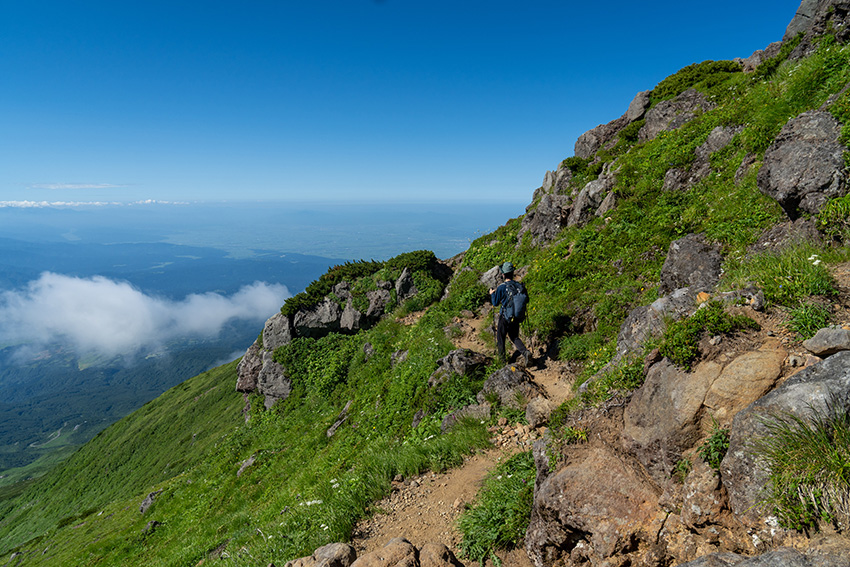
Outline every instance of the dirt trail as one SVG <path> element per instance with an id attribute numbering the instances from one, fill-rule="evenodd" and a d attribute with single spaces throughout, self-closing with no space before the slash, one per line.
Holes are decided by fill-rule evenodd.
<path id="1" fill-rule="evenodd" d="M 494 447 L 466 458 L 462 466 L 443 473 L 428 473 L 415 478 L 394 481 L 392 494 L 375 505 L 377 513 L 359 523 L 353 533 L 352 544 L 357 550 L 358 556 L 381 548 L 393 538 L 404 537 L 417 547 L 432 542 L 446 544 L 460 560 L 459 545 L 462 537 L 455 524 L 467 505 L 472 503 L 488 473 L 498 464 L 517 452 L 530 450 L 533 442 L 541 433 L 524 426 L 502 422 L 491 429 Z M 541 359 L 538 365 L 532 365 L 528 370 L 554 403 L 559 404 L 572 395 L 572 377 L 563 363 Z M 456 318 L 453 323 L 454 335 L 453 342 L 457 348 L 466 348 L 479 352 L 492 354 L 492 348 L 479 338 L 484 321 L 482 317 Z M 522 548 L 507 552 L 498 552 L 506 567 L 532 567 Z"/>

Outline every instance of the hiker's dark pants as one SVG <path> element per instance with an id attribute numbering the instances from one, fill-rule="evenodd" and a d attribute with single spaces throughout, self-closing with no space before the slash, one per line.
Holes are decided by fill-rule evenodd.
<path id="1" fill-rule="evenodd" d="M 504 361 L 507 360 L 505 356 L 505 338 L 508 337 L 519 352 L 523 353 L 527 350 L 524 344 L 519 337 L 519 322 L 508 322 L 500 312 L 497 316 L 496 341 L 497 351 L 499 358 Z"/>

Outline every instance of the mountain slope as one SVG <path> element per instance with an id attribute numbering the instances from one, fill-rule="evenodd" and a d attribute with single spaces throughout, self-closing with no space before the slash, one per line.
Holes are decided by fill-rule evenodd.
<path id="1" fill-rule="evenodd" d="M 824 198 L 818 211 L 799 210 L 796 203 L 776 198 L 762 174 L 779 162 L 773 152 L 790 136 L 788 126 L 809 110 L 836 124 L 834 142 L 846 148 L 850 98 L 843 89 L 850 81 L 850 50 L 829 33 L 817 41 L 789 39 L 750 72 L 738 62 L 704 62 L 679 71 L 642 96 L 624 116 L 581 137 L 574 155 L 546 176 L 526 215 L 473 242 L 468 251 L 451 262 L 455 272 L 442 299 L 433 278 L 418 280 L 429 289 L 415 304 L 403 305 L 369 329 L 348 335 L 296 336 L 267 352 L 285 371 L 291 392 L 267 410 L 259 393 L 249 395 L 251 417 L 247 424 L 238 423 L 239 395 L 221 393 L 226 419 L 207 414 L 195 424 L 215 430 L 180 429 L 180 442 L 190 443 L 190 430 L 217 446 L 206 453 L 192 452 L 182 471 L 116 446 L 113 454 L 102 444 L 112 436 L 109 429 L 80 452 L 92 458 L 75 456 L 64 468 L 17 499 L 0 524 L 0 539 L 18 548 L 21 563 L 192 564 L 221 557 L 235 564 L 268 564 L 307 555 L 324 543 L 349 539 L 355 519 L 368 513 L 370 504 L 390 491 L 392 479 L 457 464 L 463 455 L 487 443 L 488 434 L 479 418 L 441 435 L 442 420 L 456 409 L 493 403 L 493 417 L 519 418 L 523 413 L 492 394 L 476 398 L 486 378 L 505 370 L 493 364 L 467 376 L 449 375 L 444 383 L 432 379 L 441 359 L 454 348 L 449 339 L 471 312 L 493 321 L 487 302 L 488 271 L 508 258 L 517 266 L 533 301 L 523 329 L 542 364 L 557 358 L 571 365 L 587 387 L 551 417 L 555 433 L 581 440 L 581 433 L 568 428 L 570 414 L 613 398 L 621 407 L 646 376 L 644 349 L 664 345 L 664 320 L 636 339 L 629 324 L 652 303 L 666 301 L 688 285 L 689 268 L 664 268 L 686 237 L 702 247 L 697 259 L 716 258 L 716 277 L 703 290 L 729 289 L 748 301 L 761 296 L 778 318 L 801 306 L 830 303 L 837 290 L 826 265 L 847 259 L 847 229 L 845 167 L 831 168 L 838 190 Z M 90 490 L 82 479 L 108 467 L 109 456 L 148 471 L 129 486 Z M 344 303 L 332 281 L 315 297 L 304 297 L 284 309 L 289 317 L 322 303 Z M 365 296 L 393 278 L 376 265 L 347 283 Z M 147 420 L 171 420 L 152 406 L 128 417 L 125 432 Z M 216 370 L 218 391 L 234 387 L 233 365 Z M 682 312 L 665 312 L 670 320 L 694 313 L 697 298 L 683 293 Z M 135 508 L 154 488 L 164 490 L 144 515 Z M 63 494 L 47 512 L 29 503 L 48 503 L 49 493 Z M 155 443 L 175 443 L 173 430 L 161 429 Z M 483 342 L 493 341 L 486 322 L 479 331 Z M 66 519 L 73 509 L 98 511 Z"/>

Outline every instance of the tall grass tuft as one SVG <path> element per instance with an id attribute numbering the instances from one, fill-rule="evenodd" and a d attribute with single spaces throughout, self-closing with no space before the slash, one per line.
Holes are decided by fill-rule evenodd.
<path id="1" fill-rule="evenodd" d="M 850 410 L 838 399 L 832 396 L 823 411 L 811 407 L 811 415 L 808 419 L 792 414 L 773 414 L 766 418 L 767 435 L 753 443 L 752 450 L 764 463 L 769 473 L 769 481 L 762 504 L 772 511 L 784 527 L 800 530 L 816 529 L 819 525 L 830 524 L 840 531 L 846 531 L 850 525 Z"/>

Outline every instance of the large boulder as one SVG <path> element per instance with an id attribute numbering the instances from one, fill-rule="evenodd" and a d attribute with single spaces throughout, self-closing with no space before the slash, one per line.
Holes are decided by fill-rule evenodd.
<path id="1" fill-rule="evenodd" d="M 761 492 L 767 484 L 768 474 L 763 463 L 753 454 L 752 442 L 767 435 L 768 429 L 765 420 L 774 415 L 792 414 L 805 419 L 815 411 L 824 412 L 828 403 L 832 400 L 850 407 L 850 351 L 843 351 L 797 373 L 771 392 L 756 401 L 735 416 L 730 432 L 730 446 L 720 468 L 723 482 L 728 491 L 731 510 L 743 521 L 755 525 L 762 525 L 767 513 L 759 507 Z"/>
<path id="2" fill-rule="evenodd" d="M 273 359 L 273 353 L 269 351 L 263 351 L 262 356 L 263 364 L 258 376 L 257 385 L 257 391 L 265 396 L 265 407 L 268 409 L 277 401 L 287 398 L 291 392 L 291 382 L 283 367 Z"/>
<path id="3" fill-rule="evenodd" d="M 343 543 L 331 543 L 316 549 L 314 553 L 310 556 L 304 557 L 287 562 L 284 567 L 349 567 L 356 559 L 356 551 L 351 545 Z"/>
<path id="4" fill-rule="evenodd" d="M 237 380 L 236 389 L 238 392 L 249 393 L 257 389 L 257 381 L 262 365 L 261 348 L 256 340 L 248 349 L 242 359 L 237 366 Z"/>
<path id="5" fill-rule="evenodd" d="M 469 349 L 458 349 L 452 351 L 444 357 L 437 361 L 438 367 L 431 375 L 428 382 L 429 387 L 434 387 L 444 382 L 453 375 L 464 376 L 471 376 L 483 369 L 492 362 L 492 358 L 480 353 L 475 352 Z"/>
<path id="6" fill-rule="evenodd" d="M 606 124 L 600 125 L 580 135 L 575 144 L 574 149 L 575 156 L 584 159 L 590 159 L 601 148 L 614 139 L 618 132 L 630 123 L 625 115 Z"/>
<path id="7" fill-rule="evenodd" d="M 703 235 L 691 234 L 671 243 L 668 253 L 661 271 L 659 293 L 663 295 L 678 289 L 687 287 L 693 295 L 701 291 L 711 291 L 720 279 L 723 258 L 718 246 L 707 243 Z"/>
<path id="8" fill-rule="evenodd" d="M 364 315 L 353 307 L 352 301 L 349 297 L 340 317 L 340 330 L 348 332 L 356 332 L 362 328 L 364 320 Z"/>
<path id="9" fill-rule="evenodd" d="M 367 319 L 372 320 L 377 320 L 384 314 L 386 307 L 390 302 L 392 298 L 390 290 L 384 289 L 378 289 L 376 290 L 367 292 L 366 297 L 369 302 L 369 305 L 366 314 Z"/>
<path id="10" fill-rule="evenodd" d="M 302 308 L 297 311 L 293 318 L 293 324 L 295 332 L 297 336 L 306 337 L 319 337 L 324 336 L 331 332 L 335 332 L 340 330 L 340 321 L 342 310 L 339 304 L 329 297 L 325 297 L 321 302 L 309 308 Z"/>
<path id="11" fill-rule="evenodd" d="M 542 196 L 536 208 L 528 212 L 522 221 L 518 236 L 520 240 L 525 233 L 530 233 L 532 237 L 532 242 L 536 245 L 544 244 L 554 239 L 567 224 L 570 214 L 572 200 L 568 195 L 547 194 Z"/>
<path id="12" fill-rule="evenodd" d="M 411 271 L 406 266 L 396 281 L 395 287 L 397 299 L 399 303 L 401 303 L 417 294 L 418 290 L 415 286 Z"/>
<path id="13" fill-rule="evenodd" d="M 646 536 L 642 528 L 652 522 L 658 512 L 658 491 L 634 468 L 624 465 L 623 458 L 606 446 L 573 445 L 566 448 L 566 466 L 546 478 L 535 491 L 530 521 L 525 540 L 526 551 L 536 567 L 547 567 L 556 563 L 565 556 L 580 552 L 590 565 L 608 564 L 601 562 L 617 553 L 625 552 Z"/>
<path id="14" fill-rule="evenodd" d="M 530 373 L 521 367 L 508 365 L 500 369 L 487 378 L 481 390 L 477 395 L 477 401 L 481 404 L 488 402 L 491 396 L 497 399 L 502 406 L 524 409 L 528 402 L 538 396 L 544 394 L 541 387 L 534 381 Z"/>
<path id="15" fill-rule="evenodd" d="M 703 94 L 693 88 L 685 91 L 673 99 L 660 102 L 646 113 L 646 121 L 639 133 L 639 140 L 643 142 L 654 139 L 660 132 L 677 129 L 694 119 L 698 112 L 704 112 L 710 110 L 717 105 L 708 101 Z"/>
<path id="16" fill-rule="evenodd" d="M 577 196 L 567 219 L 567 226 L 574 226 L 584 224 L 591 219 L 615 184 L 615 177 L 612 175 L 602 175 L 598 179 L 588 182 Z"/>
<path id="17" fill-rule="evenodd" d="M 803 342 L 803 346 L 812 353 L 820 357 L 828 357 L 838 352 L 850 350 L 850 329 L 840 328 L 824 328 L 817 331 L 815 336 Z"/>
<path id="18" fill-rule="evenodd" d="M 263 345 L 264 349 L 272 351 L 279 347 L 290 343 L 294 336 L 294 332 L 290 318 L 282 313 L 276 313 L 265 322 L 264 328 L 262 333 Z"/>
<path id="19" fill-rule="evenodd" d="M 763 164 L 757 175 L 758 188 L 765 194 L 777 201 L 792 221 L 805 213 L 816 215 L 828 200 L 845 194 L 846 178 L 844 160 L 845 147 L 839 142 L 840 124 L 828 111 L 808 111 L 787 122 L 765 154 Z"/>
<path id="20" fill-rule="evenodd" d="M 393 538 L 383 548 L 360 556 L 350 567 L 462 567 L 462 565 L 444 544 L 428 543 L 418 549 L 405 539 L 401 538 Z"/>

